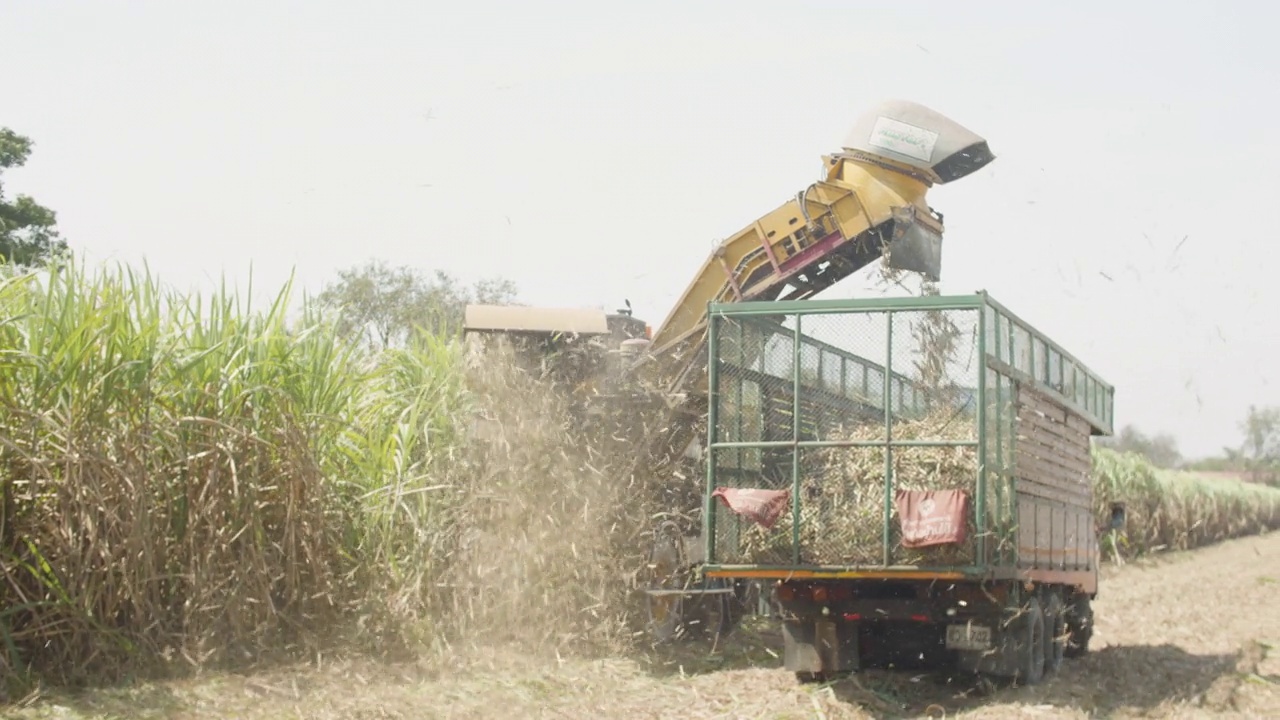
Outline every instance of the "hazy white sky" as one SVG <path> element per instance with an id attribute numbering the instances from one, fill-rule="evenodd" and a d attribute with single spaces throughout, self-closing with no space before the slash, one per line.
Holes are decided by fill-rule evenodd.
<path id="1" fill-rule="evenodd" d="M 196 2 L 6 0 L 0 4 L 0 67 L 6 68 L 0 123 L 36 140 L 34 158 L 7 183 L 55 209 L 69 243 L 93 260 L 147 261 L 168 283 L 208 288 L 222 277 L 276 289 L 293 270 L 304 287 L 317 290 L 341 268 L 374 257 L 473 278 L 498 274 L 516 280 L 527 303 L 615 307 L 628 297 L 640 315 L 659 323 L 714 244 L 777 206 L 818 176 L 820 153 L 836 150 L 856 115 L 880 99 L 903 98 L 927 104 L 988 138 L 999 159 L 975 176 L 930 192 L 930 202 L 945 215 L 944 292 L 986 291 L 1044 330 L 1117 386 L 1117 421 L 1177 434 L 1187 455 L 1208 453 L 1238 441 L 1237 424 L 1249 404 L 1280 404 L 1280 330 L 1271 209 L 1277 204 L 1279 51 L 1272 35 L 1280 11 L 1265 3 L 1041 3 L 655 2 L 642 3 Z M 853 280 L 826 295 L 861 292 Z"/>

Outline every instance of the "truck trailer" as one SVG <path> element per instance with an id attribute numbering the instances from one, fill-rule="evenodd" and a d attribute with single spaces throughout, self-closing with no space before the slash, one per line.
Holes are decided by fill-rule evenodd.
<path id="1" fill-rule="evenodd" d="M 1124 522 L 1124 506 L 1097 507 L 1091 481 L 1091 436 L 1112 434 L 1113 388 L 1081 361 L 982 291 L 971 295 L 708 304 L 708 415 L 700 561 L 701 587 L 718 588 L 730 597 L 763 582 L 782 621 L 785 667 L 807 682 L 875 665 L 945 665 L 1034 684 L 1057 669 L 1064 658 L 1086 653 L 1092 632 L 1091 600 L 1098 594 L 1099 516 L 1114 528 Z"/>

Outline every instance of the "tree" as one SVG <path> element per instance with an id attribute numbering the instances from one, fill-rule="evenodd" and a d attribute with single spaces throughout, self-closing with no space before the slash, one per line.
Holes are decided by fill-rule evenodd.
<path id="1" fill-rule="evenodd" d="M 344 333 L 360 334 L 373 347 L 382 349 L 402 344 L 416 328 L 439 334 L 453 334 L 459 332 L 462 326 L 465 306 L 469 303 L 500 304 L 514 302 L 516 287 L 511 281 L 498 278 L 483 279 L 468 288 L 447 272 L 439 270 L 429 274 L 406 266 L 392 268 L 382 261 L 375 260 L 339 272 L 338 280 L 327 285 L 317 299 L 320 306 L 336 312 L 339 330 Z"/>
<path id="2" fill-rule="evenodd" d="M 1280 408 L 1273 407 L 1261 408 L 1250 406 L 1245 419 L 1241 423 L 1241 429 L 1244 435 L 1242 452 L 1245 466 L 1254 481 L 1274 485 L 1280 484 Z"/>
<path id="3" fill-rule="evenodd" d="M 1241 448 L 1224 447 L 1220 455 L 1201 458 L 1184 464 L 1185 469 L 1195 471 L 1220 472 L 1240 472 L 1245 470 L 1246 462 Z"/>
<path id="4" fill-rule="evenodd" d="M 0 182 L 0 258 L 15 265 L 27 267 L 40 265 L 65 253 L 68 248 L 56 229 L 56 214 L 51 210 L 37 203 L 28 195 L 18 195 L 11 201 L 5 199 L 2 180 Z M 0 128 L 0 173 L 6 170 L 23 166 L 29 157 L 34 144 L 29 138 L 22 136 L 7 128 Z"/>
<path id="5" fill-rule="evenodd" d="M 1132 452 L 1145 456 L 1152 464 L 1162 468 L 1178 467 L 1182 459 L 1176 440 L 1171 434 L 1160 434 L 1150 437 L 1131 425 L 1125 425 L 1118 434 L 1111 438 L 1101 438 L 1096 441 L 1099 446 L 1111 448 L 1123 452 Z"/>

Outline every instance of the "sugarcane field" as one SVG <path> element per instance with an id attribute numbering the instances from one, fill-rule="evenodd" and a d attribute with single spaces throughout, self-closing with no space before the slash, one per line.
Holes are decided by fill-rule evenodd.
<path id="1" fill-rule="evenodd" d="M 1280 145 L 1271 139 L 1267 68 L 1280 68 L 1263 7 L 959 6 L 788 4 L 597 6 L 407 3 L 76 4 L 56 0 L 0 7 L 0 60 L 11 80 L 0 124 L 0 717 L 15 720 L 449 718 L 1280 718 L 1280 383 L 1267 232 L 1253 228 Z"/>

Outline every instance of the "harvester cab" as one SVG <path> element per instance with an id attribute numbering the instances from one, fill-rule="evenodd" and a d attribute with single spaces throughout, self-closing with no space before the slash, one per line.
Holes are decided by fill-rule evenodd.
<path id="1" fill-rule="evenodd" d="M 627 307 L 612 313 L 594 309 L 550 308 L 472 304 L 465 307 L 464 336 L 470 350 L 479 351 L 496 344 L 509 351 L 524 369 L 550 381 L 566 386 L 573 395 L 598 394 L 616 389 L 628 366 L 647 348 L 651 329 L 643 320 L 634 317 L 628 301 Z"/>

